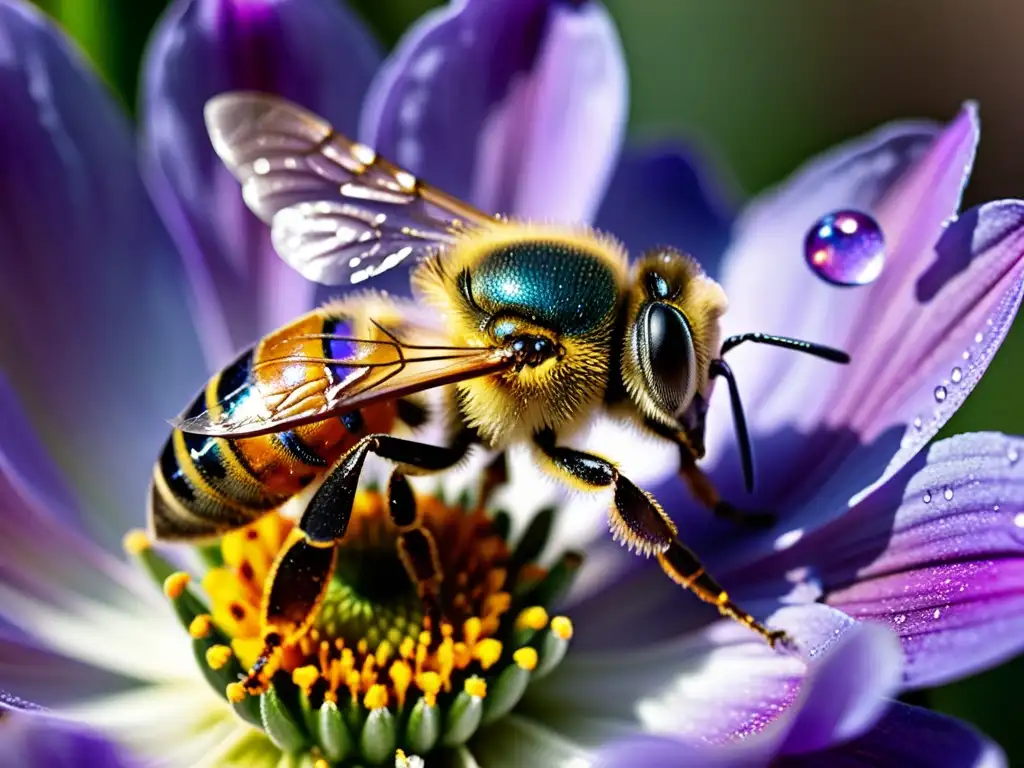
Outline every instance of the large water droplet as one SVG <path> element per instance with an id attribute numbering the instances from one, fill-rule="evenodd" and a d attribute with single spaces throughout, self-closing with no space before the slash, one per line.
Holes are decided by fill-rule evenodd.
<path id="1" fill-rule="evenodd" d="M 935 388 L 934 393 L 934 397 L 937 402 L 941 402 L 945 400 L 947 395 L 947 391 L 945 387 L 940 385 Z"/>
<path id="2" fill-rule="evenodd" d="M 805 258 L 809 266 L 818 276 L 831 283 L 842 286 L 866 285 L 874 281 L 881 273 L 885 259 L 883 235 L 879 226 L 868 214 L 854 210 L 841 210 L 826 215 L 819 219 L 809 231 L 804 242 Z"/>
<path id="3" fill-rule="evenodd" d="M 959 383 L 962 379 L 963 374 L 960 367 L 954 367 L 951 372 L 950 378 L 953 383 Z"/>
<path id="4" fill-rule="evenodd" d="M 950 488 L 947 487 L 943 493 L 944 498 L 948 501 L 953 499 L 954 495 L 954 491 Z"/>
<path id="5" fill-rule="evenodd" d="M 923 502 L 927 504 L 928 503 L 932 500 L 932 496 L 930 492 L 931 491 L 925 491 L 922 497 Z"/>

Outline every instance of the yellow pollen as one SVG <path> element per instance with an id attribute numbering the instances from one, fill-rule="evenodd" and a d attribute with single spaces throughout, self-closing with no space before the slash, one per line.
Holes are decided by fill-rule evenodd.
<path id="1" fill-rule="evenodd" d="M 424 692 L 424 699 L 426 704 L 432 707 L 436 705 L 436 698 L 442 686 L 441 676 L 434 672 L 425 672 L 417 676 L 416 681 L 417 686 Z"/>
<path id="2" fill-rule="evenodd" d="M 189 635 L 195 639 L 202 639 L 207 638 L 211 630 L 211 626 L 212 622 L 211 617 L 207 614 L 200 614 L 193 619 L 189 626 Z"/>
<path id="3" fill-rule="evenodd" d="M 573 635 L 574 630 L 572 622 L 568 617 L 562 616 L 556 616 L 551 621 L 551 630 L 556 636 L 563 640 L 569 640 Z"/>
<path id="4" fill-rule="evenodd" d="M 533 606 L 523 610 L 516 619 L 516 629 L 530 629 L 535 631 L 539 631 L 546 627 L 549 619 L 547 611 L 542 606 Z"/>
<path id="5" fill-rule="evenodd" d="M 482 625 L 481 621 L 479 617 L 473 616 L 465 621 L 463 627 L 463 635 L 467 644 L 472 645 L 476 643 L 480 636 Z"/>
<path id="6" fill-rule="evenodd" d="M 165 580 L 163 586 L 163 590 L 166 596 L 172 600 L 180 598 L 191 579 L 190 574 L 179 571 L 168 576 Z"/>
<path id="7" fill-rule="evenodd" d="M 128 532 L 124 537 L 122 543 L 124 550 L 128 555 L 137 556 L 151 547 L 151 543 L 149 537 L 143 530 L 135 529 Z"/>
<path id="8" fill-rule="evenodd" d="M 409 664 L 404 661 L 397 661 L 390 667 L 389 676 L 395 691 L 399 708 L 404 707 L 407 692 L 413 677 L 413 673 Z"/>
<path id="9" fill-rule="evenodd" d="M 397 749 L 395 755 L 395 762 L 396 768 L 408 768 L 409 762 L 407 757 L 402 749 Z"/>
<path id="10" fill-rule="evenodd" d="M 482 699 L 486 697 L 487 687 L 486 683 L 483 679 L 474 676 L 467 679 L 464 684 L 464 691 L 471 696 Z"/>
<path id="11" fill-rule="evenodd" d="M 399 647 L 399 653 L 402 658 L 408 660 L 413 658 L 416 647 L 415 641 L 409 637 L 404 638 Z"/>
<path id="12" fill-rule="evenodd" d="M 307 665 L 295 669 L 292 674 L 293 683 L 308 695 L 315 684 L 320 678 L 320 672 L 314 665 Z"/>
<path id="13" fill-rule="evenodd" d="M 720 606 L 726 603 L 730 600 L 728 593 L 722 590 L 717 597 L 717 602 Z"/>
<path id="14" fill-rule="evenodd" d="M 214 645 L 206 650 L 205 658 L 208 666 L 214 670 L 218 670 L 225 666 L 232 657 L 232 649 L 225 645 Z"/>
<path id="15" fill-rule="evenodd" d="M 513 657 L 514 662 L 521 668 L 527 671 L 534 671 L 538 662 L 538 655 L 536 650 L 531 647 L 522 647 L 514 652 Z"/>
<path id="16" fill-rule="evenodd" d="M 226 688 L 226 695 L 229 701 L 233 703 L 242 703 L 247 697 L 247 693 L 243 685 L 237 682 L 232 682 Z"/>
<path id="17" fill-rule="evenodd" d="M 384 685 L 376 684 L 370 687 L 364 698 L 364 705 L 369 711 L 386 707 L 388 703 L 388 694 L 387 689 Z"/>
<path id="18" fill-rule="evenodd" d="M 486 670 L 493 666 L 500 659 L 502 652 L 502 643 L 494 638 L 488 638 L 483 640 L 475 646 L 473 653 L 475 657 L 479 660 L 483 669 Z"/>

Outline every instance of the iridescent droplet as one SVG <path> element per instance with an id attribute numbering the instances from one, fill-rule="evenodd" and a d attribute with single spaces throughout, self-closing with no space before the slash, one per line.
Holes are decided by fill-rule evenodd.
<path id="1" fill-rule="evenodd" d="M 950 378 L 953 383 L 959 383 L 962 379 L 963 374 L 961 368 L 957 367 L 954 367 L 951 372 Z"/>
<path id="2" fill-rule="evenodd" d="M 866 285 L 876 280 L 881 273 L 885 259 L 883 234 L 877 222 L 867 214 L 856 210 L 840 210 L 828 214 L 819 219 L 806 235 L 804 244 L 805 258 L 812 271 L 823 279 L 836 285 L 845 286 Z"/>
<path id="3" fill-rule="evenodd" d="M 937 402 L 941 402 L 945 400 L 947 395 L 947 389 L 943 386 L 937 386 L 934 391 L 934 397 Z"/>
<path id="4" fill-rule="evenodd" d="M 944 498 L 948 501 L 953 499 L 954 495 L 954 491 L 950 488 L 946 488 L 943 493 Z"/>
<path id="5" fill-rule="evenodd" d="M 927 504 L 928 502 L 929 504 L 932 499 L 932 497 L 930 491 L 925 491 L 922 498 L 923 502 Z"/>

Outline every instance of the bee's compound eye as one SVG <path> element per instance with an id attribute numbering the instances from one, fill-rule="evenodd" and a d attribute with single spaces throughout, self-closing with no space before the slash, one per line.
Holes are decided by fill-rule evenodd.
<path id="1" fill-rule="evenodd" d="M 648 386 L 649 393 L 658 405 L 668 414 L 674 415 L 690 399 L 696 378 L 694 345 L 689 323 L 681 312 L 669 304 L 655 302 L 648 305 L 640 318 L 639 353 L 641 368 Z"/>

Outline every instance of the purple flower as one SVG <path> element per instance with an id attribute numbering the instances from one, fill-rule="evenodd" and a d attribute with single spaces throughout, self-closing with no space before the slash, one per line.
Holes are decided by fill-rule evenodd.
<path id="1" fill-rule="evenodd" d="M 0 0 L 0 90 L 7 109 L 0 126 L 2 372 L 0 406 L 0 703 L 99 728 L 149 765 L 269 765 L 309 744 L 285 706 L 264 702 L 264 734 L 240 719 L 211 683 L 246 652 L 248 598 L 231 598 L 237 551 L 226 541 L 219 569 L 187 563 L 202 580 L 215 628 L 193 612 L 187 635 L 142 573 L 112 552 L 113 537 L 141 521 L 144 487 L 167 425 L 205 376 L 242 345 L 312 305 L 315 289 L 285 269 L 210 146 L 200 114 L 210 95 L 243 88 L 276 92 L 298 101 L 435 184 L 486 208 L 514 215 L 596 223 L 621 237 L 633 252 L 665 241 L 695 253 L 722 282 L 731 301 L 726 330 L 784 333 L 844 347 L 854 358 L 845 369 L 767 348 L 742 349 L 732 355 L 757 447 L 760 490 L 744 498 L 725 403 L 715 397 L 709 420 L 707 467 L 727 499 L 776 511 L 781 521 L 768 532 L 739 531 L 691 509 L 670 453 L 652 442 L 633 447 L 606 421 L 589 436 L 673 511 L 686 538 L 739 603 L 795 637 L 798 653 L 776 653 L 740 626 L 719 621 L 693 598 L 594 535 L 604 522 L 592 501 L 567 503 L 548 543 L 558 568 L 560 552 L 587 541 L 588 557 L 569 605 L 573 624 L 536 611 L 506 640 L 541 637 L 540 652 L 519 654 L 465 688 L 459 718 L 447 709 L 449 731 L 488 700 L 511 702 L 513 713 L 450 738 L 465 764 L 586 764 L 826 765 L 1000 765 L 1000 751 L 959 722 L 889 701 L 900 690 L 966 675 L 1018 652 L 1024 641 L 1019 579 L 1024 503 L 1019 439 L 989 434 L 960 436 L 922 450 L 977 382 L 1017 313 L 1024 269 L 1024 203 L 1006 200 L 956 214 L 978 135 L 972 106 L 947 126 L 896 124 L 818 159 L 733 221 L 690 159 L 676 146 L 621 148 L 626 102 L 626 72 L 616 32 L 600 5 L 536 0 L 465 0 L 424 17 L 385 64 L 357 21 L 332 0 L 181 0 L 173 4 L 151 43 L 145 74 L 141 161 L 137 167 L 130 125 L 63 37 L 21 1 Z M 799 252 L 806 228 L 825 212 L 844 207 L 870 211 L 886 233 L 889 264 L 868 288 L 840 292 L 812 278 Z M 391 761 L 386 702 L 402 685 L 354 684 L 374 729 L 357 748 Z M 503 500 L 519 519 L 540 504 L 528 465 L 520 456 Z M 23 737 L 11 728 L 50 729 L 43 715 L 26 713 L 0 725 L 10 748 Z M 196 594 L 174 576 L 165 586 L 181 617 Z M 134 537 L 132 550 L 163 577 L 174 567 Z M 549 675 L 539 674 L 572 634 L 573 650 Z M 519 546 L 535 555 L 545 539 L 537 525 Z M 532 682 L 518 703 L 499 680 Z M 401 689 L 428 698 L 429 680 Z M 495 645 L 467 648 L 482 664 Z M 212 631 L 236 642 L 204 647 Z"/>

